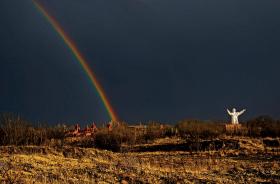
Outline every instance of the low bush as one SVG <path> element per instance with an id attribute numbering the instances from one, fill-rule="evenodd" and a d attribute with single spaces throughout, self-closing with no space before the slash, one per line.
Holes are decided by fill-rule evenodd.
<path id="1" fill-rule="evenodd" d="M 66 127 L 64 125 L 58 124 L 58 125 L 51 127 L 47 127 L 45 128 L 46 132 L 46 139 L 49 141 L 54 141 L 55 139 L 55 142 L 60 143 L 55 145 L 63 146 L 64 145 L 64 141 L 66 136 Z"/>
<path id="2" fill-rule="evenodd" d="M 247 122 L 248 135 L 250 136 L 257 137 L 279 137 L 280 135 L 280 122 L 275 120 L 268 116 L 260 116 L 258 117 L 248 121 Z"/>
<path id="3" fill-rule="evenodd" d="M 224 127 L 225 126 L 220 124 L 211 122 L 207 122 L 196 120 L 187 120 L 179 122 L 175 127 L 179 130 L 178 131 L 180 136 L 184 138 L 193 138 L 197 139 L 198 138 L 214 138 L 224 133 L 225 133 Z"/>
<path id="4" fill-rule="evenodd" d="M 113 132 L 109 132 L 105 130 L 99 132 L 95 135 L 94 146 L 97 148 L 109 150 L 117 152 L 120 151 L 121 145 L 121 141 L 117 134 Z"/>

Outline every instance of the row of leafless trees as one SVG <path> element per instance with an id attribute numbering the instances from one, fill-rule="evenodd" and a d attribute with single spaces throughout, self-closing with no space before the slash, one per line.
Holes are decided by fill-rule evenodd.
<path id="1" fill-rule="evenodd" d="M 66 133 L 68 128 L 64 125 L 58 125 L 51 127 L 47 125 L 39 125 L 35 126 L 34 123 L 31 123 L 23 119 L 19 116 L 12 114 L 6 114 L 8 113 L 0 115 L 0 145 L 51 145 L 58 142 L 63 145 L 65 138 Z M 157 138 L 164 137 L 170 134 L 169 128 L 160 128 L 161 125 L 158 123 L 149 123 L 146 127 L 145 131 L 138 132 L 138 131 L 134 129 L 129 127 L 126 123 L 122 123 L 111 131 L 106 128 L 100 128 L 98 132 L 92 137 L 81 139 L 80 143 L 75 144 L 79 146 L 90 147 L 96 146 L 95 147 L 107 149 L 114 150 L 118 151 L 122 144 L 132 145 L 140 143 L 147 143 L 147 142 Z"/>
<path id="2" fill-rule="evenodd" d="M 105 149 L 109 149 L 117 151 L 120 149 L 122 144 L 131 145 L 146 143 L 155 139 L 170 136 L 178 136 L 195 140 L 202 139 L 209 139 L 217 137 L 221 135 L 227 134 L 224 124 L 215 122 L 195 120 L 185 120 L 179 122 L 174 126 L 163 125 L 159 123 L 151 122 L 147 123 L 144 131 L 131 128 L 125 123 L 120 123 L 122 124 L 111 131 L 105 128 L 100 128 L 96 134 L 88 139 L 83 139 L 84 142 L 80 142 L 78 146 L 95 147 Z M 50 145 L 58 140 L 62 146 L 65 138 L 66 126 L 60 125 L 50 127 L 46 125 L 34 125 L 17 116 L 10 114 L 2 114 L 0 117 L 0 145 Z M 234 133 L 237 135 L 260 137 L 280 137 L 280 121 L 267 116 L 261 116 L 248 121 L 242 125 L 243 129 Z"/>
<path id="3" fill-rule="evenodd" d="M 15 116 L 14 114 L 9 114 L 5 113 L 0 116 L 0 145 L 41 145 L 50 143 L 52 139 L 58 139 L 63 140 L 64 138 L 64 127 L 60 125 L 59 125 L 52 127 L 40 125 L 36 126 L 23 119 L 19 116 Z"/>
<path id="4" fill-rule="evenodd" d="M 259 117 L 249 120 L 241 124 L 242 125 L 240 129 L 233 132 L 227 132 L 225 128 L 225 123 L 220 123 L 208 121 L 192 120 L 188 120 L 178 122 L 175 127 L 177 128 L 181 137 L 188 138 L 212 138 L 227 134 L 234 135 L 239 135 L 253 137 L 280 137 L 280 120 L 275 120 L 272 118 L 268 116 L 259 116 Z"/>

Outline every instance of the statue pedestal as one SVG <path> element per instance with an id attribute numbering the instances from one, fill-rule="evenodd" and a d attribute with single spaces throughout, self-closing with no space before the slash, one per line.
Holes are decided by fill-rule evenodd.
<path id="1" fill-rule="evenodd" d="M 229 132 L 236 132 L 240 130 L 241 130 L 242 126 L 241 128 L 241 124 L 226 124 L 225 127 L 226 127 L 226 131 Z"/>

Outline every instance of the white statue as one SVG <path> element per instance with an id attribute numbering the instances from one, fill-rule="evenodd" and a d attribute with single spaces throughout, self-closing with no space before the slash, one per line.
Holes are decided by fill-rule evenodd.
<path id="1" fill-rule="evenodd" d="M 239 112 L 236 112 L 236 110 L 234 107 L 231 113 L 227 108 L 228 115 L 229 114 L 230 115 L 232 120 L 231 121 L 232 124 L 239 124 L 238 119 L 238 117 L 246 111 L 246 109 L 243 110 Z"/>

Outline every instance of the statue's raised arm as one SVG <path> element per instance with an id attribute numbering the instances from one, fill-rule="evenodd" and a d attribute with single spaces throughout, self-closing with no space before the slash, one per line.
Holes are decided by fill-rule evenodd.
<path id="1" fill-rule="evenodd" d="M 229 115 L 233 115 L 232 114 L 227 108 L 227 112 Z"/>
<path id="2" fill-rule="evenodd" d="M 246 110 L 247 109 L 244 109 L 238 113 L 238 115 L 242 115 Z"/>

